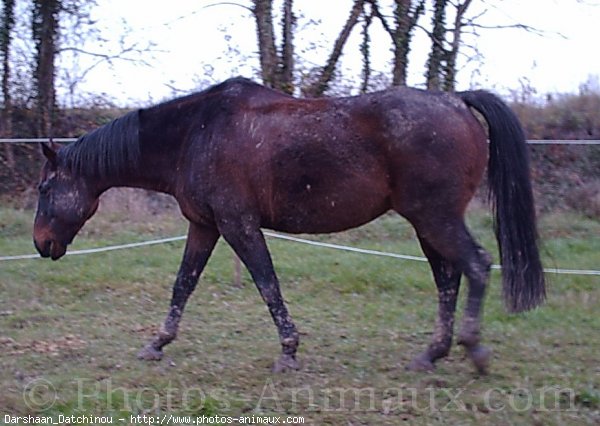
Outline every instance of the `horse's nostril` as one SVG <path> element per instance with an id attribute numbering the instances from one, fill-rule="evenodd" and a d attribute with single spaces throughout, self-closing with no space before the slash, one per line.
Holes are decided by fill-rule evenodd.
<path id="1" fill-rule="evenodd" d="M 37 250 L 41 256 L 45 258 L 50 256 L 51 242 L 52 244 L 51 240 L 45 240 L 41 243 L 36 240 L 34 240 L 34 244 Z"/>

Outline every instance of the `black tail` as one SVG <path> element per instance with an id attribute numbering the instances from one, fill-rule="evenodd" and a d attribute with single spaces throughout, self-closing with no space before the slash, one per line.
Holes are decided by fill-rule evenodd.
<path id="1" fill-rule="evenodd" d="M 490 152 L 488 168 L 489 196 L 493 203 L 495 214 L 495 230 L 501 258 L 503 281 L 503 296 L 508 310 L 518 312 L 534 308 L 545 300 L 545 280 L 537 245 L 536 216 L 530 178 L 528 153 L 524 133 L 517 118 L 507 105 L 494 95 L 484 91 L 458 93 L 465 103 L 482 114 L 489 125 Z"/>

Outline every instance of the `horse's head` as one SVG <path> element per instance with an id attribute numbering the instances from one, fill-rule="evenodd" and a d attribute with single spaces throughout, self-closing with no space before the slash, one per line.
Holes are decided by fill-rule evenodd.
<path id="1" fill-rule="evenodd" d="M 42 257 L 50 257 L 55 261 L 64 255 L 67 247 L 72 241 L 85 222 L 94 214 L 98 206 L 98 194 L 87 180 L 73 173 L 64 163 L 58 150 L 54 145 L 42 144 L 42 151 L 47 160 L 43 167 L 38 188 L 39 192 L 38 205 L 34 223 L 33 237 L 35 246 Z"/>

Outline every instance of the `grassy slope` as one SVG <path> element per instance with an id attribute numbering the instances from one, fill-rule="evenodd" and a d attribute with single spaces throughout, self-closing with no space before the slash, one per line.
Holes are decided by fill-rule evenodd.
<path id="1" fill-rule="evenodd" d="M 432 374 L 408 373 L 402 368 L 429 340 L 435 315 L 435 290 L 426 264 L 319 249 L 283 241 L 269 240 L 285 297 L 303 336 L 299 354 L 304 368 L 291 374 L 273 375 L 269 369 L 279 350 L 276 331 L 256 290 L 245 274 L 242 288 L 232 285 L 232 251 L 220 242 L 186 311 L 178 340 L 166 350 L 166 358 L 160 363 L 142 363 L 134 357 L 163 319 L 183 246 L 179 243 L 93 255 L 68 257 L 58 262 L 39 260 L 0 262 L 0 414 L 69 414 L 122 415 L 148 413 L 251 415 L 255 413 L 305 416 L 310 424 L 598 424 L 600 420 L 600 278 L 594 277 L 549 275 L 549 302 L 541 309 L 522 315 L 506 315 L 499 299 L 499 274 L 494 272 L 485 308 L 484 339 L 495 351 L 491 375 L 479 378 L 458 347 Z M 598 268 L 600 222 L 562 214 L 543 218 L 541 229 L 547 267 Z M 88 224 L 73 249 L 183 234 L 186 224 L 174 219 L 146 218 L 137 222 L 105 211 Z M 421 254 L 409 225 L 397 217 L 387 216 L 361 229 L 319 239 L 406 254 Z M 30 211 L 0 209 L 0 254 L 30 253 Z M 469 217 L 473 231 L 489 250 L 495 253 L 489 216 L 476 212 Z M 53 394 L 39 379 L 48 380 L 58 397 L 50 408 L 45 403 Z"/>

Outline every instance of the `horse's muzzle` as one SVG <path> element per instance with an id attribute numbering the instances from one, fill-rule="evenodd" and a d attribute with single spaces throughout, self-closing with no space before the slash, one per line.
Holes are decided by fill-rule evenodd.
<path id="1" fill-rule="evenodd" d="M 34 239 L 34 244 L 41 257 L 46 258 L 50 257 L 53 260 L 57 260 L 63 256 L 66 252 L 66 245 L 61 244 L 55 240 L 44 240 L 42 243 Z"/>

